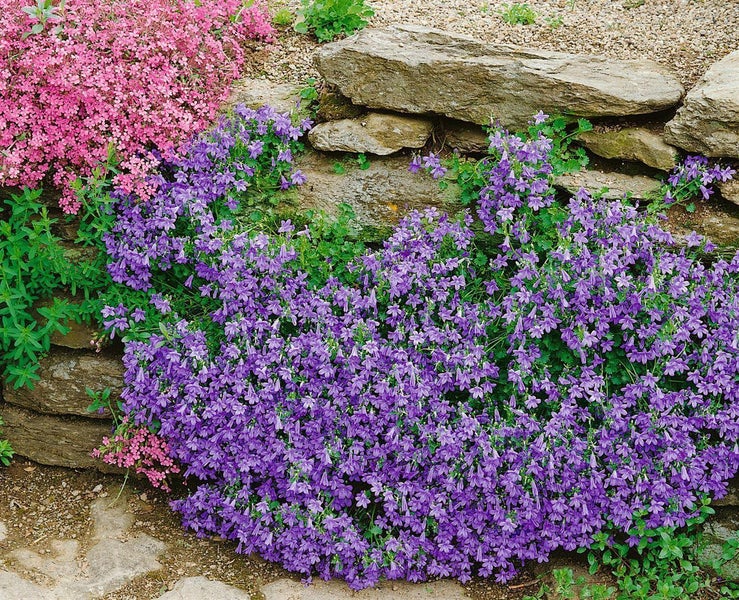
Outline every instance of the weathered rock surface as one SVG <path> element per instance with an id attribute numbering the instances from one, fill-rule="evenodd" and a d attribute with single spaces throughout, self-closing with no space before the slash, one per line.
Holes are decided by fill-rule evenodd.
<path id="1" fill-rule="evenodd" d="M 440 581 L 417 584 L 401 581 L 384 582 L 372 589 L 367 589 L 356 592 L 350 589 L 346 583 L 334 580 L 330 581 L 316 580 L 309 586 L 289 579 L 280 579 L 261 588 L 266 600 L 421 600 L 468 600 L 464 589 L 459 584 L 449 581 Z"/>
<path id="2" fill-rule="evenodd" d="M 729 486 L 727 494 L 721 499 L 712 501 L 712 506 L 720 506 L 722 507 L 731 506 L 739 508 L 739 477 L 736 477 L 729 482 Z"/>
<path id="3" fill-rule="evenodd" d="M 31 582 L 10 571 L 0 570 L 0 599 L 21 599 L 86 600 L 100 597 L 117 590 L 138 577 L 160 569 L 162 565 L 156 560 L 167 549 L 164 543 L 145 534 L 131 536 L 128 531 L 132 520 L 126 510 L 127 493 L 116 501 L 106 498 L 97 499 L 91 508 L 96 534 L 91 538 L 92 546 L 85 552 L 78 541 L 73 539 L 63 540 L 54 539 L 44 543 L 42 548 L 23 547 L 9 553 L 4 557 L 15 570 L 44 583 L 43 587 Z"/>
<path id="4" fill-rule="evenodd" d="M 550 114 L 563 112 L 586 117 L 645 114 L 676 106 L 684 91 L 677 79 L 656 63 L 646 60 L 622 61 L 596 56 L 541 51 L 506 45 L 486 45 L 468 37 L 418 26 L 400 25 L 377 29 L 367 29 L 354 36 L 321 47 L 316 54 L 316 66 L 325 79 L 356 104 L 411 113 L 435 113 L 479 124 L 489 124 L 492 115 L 508 127 L 522 127 L 540 110 Z"/>
<path id="5" fill-rule="evenodd" d="M 449 121 L 444 124 L 442 135 L 444 143 L 447 146 L 462 153 L 485 153 L 489 146 L 489 140 L 488 136 L 481 127 L 458 121 Z"/>
<path id="6" fill-rule="evenodd" d="M 638 127 L 631 127 L 613 131 L 591 131 L 580 134 L 579 138 L 590 151 L 599 156 L 610 159 L 614 158 L 639 162 L 660 170 L 669 171 L 676 165 L 676 156 L 678 149 L 666 143 L 661 135 L 647 129 Z"/>
<path id="7" fill-rule="evenodd" d="M 86 412 L 91 400 L 86 393 L 86 387 L 96 391 L 101 391 L 106 388 L 111 388 L 110 401 L 115 402 L 122 391 L 124 370 L 120 356 L 115 354 L 83 352 L 64 348 L 58 348 L 40 360 L 39 381 L 35 382 L 33 390 L 23 386 L 17 390 L 6 384 L 3 390 L 3 396 L 6 402 L 25 407 L 38 412 L 65 415 L 76 415 L 94 418 L 110 418 L 110 413 L 106 410 L 102 414 Z"/>
<path id="8" fill-rule="evenodd" d="M 739 511 L 735 509 L 725 509 L 713 517 L 704 527 L 703 542 L 699 550 L 699 561 L 703 566 L 715 571 L 719 576 L 734 582 L 739 582 L 739 556 L 735 556 L 730 560 L 723 562 L 722 557 L 722 548 L 725 542 L 734 537 L 739 529 Z M 715 560 L 721 560 L 722 564 L 717 568 L 713 569 Z"/>
<path id="9" fill-rule="evenodd" d="M 324 89 L 319 93 L 318 102 L 318 107 L 316 113 L 316 119 L 319 123 L 329 121 L 353 118 L 362 114 L 365 110 L 363 107 L 355 105 L 347 98 L 337 92 Z"/>
<path id="10" fill-rule="evenodd" d="M 17 455 L 22 456 L 43 464 L 77 468 L 94 468 L 106 472 L 120 472 L 122 471 L 91 457 L 90 452 L 101 444 L 102 437 L 110 434 L 111 426 L 110 422 L 83 418 L 46 415 L 23 409 L 7 403 L 0 403 L 0 413 L 5 423 L 3 430 L 4 437 L 8 439 Z"/>
<path id="11" fill-rule="evenodd" d="M 437 182 L 425 173 L 412 174 L 407 170 L 411 159 L 406 156 L 374 158 L 370 160 L 369 168 L 365 170 L 349 166 L 345 174 L 338 174 L 332 169 L 336 161 L 318 153 L 308 153 L 299 159 L 297 165 L 307 176 L 307 182 L 296 190 L 298 204 L 303 209 L 317 210 L 336 215 L 342 202 L 351 206 L 356 216 L 356 228 L 367 230 L 394 226 L 403 215 L 414 209 L 435 207 L 443 211 L 455 212 L 461 209 L 456 200 L 457 188 L 452 184 L 445 190 L 440 190 Z"/>
<path id="12" fill-rule="evenodd" d="M 711 66 L 698 83 L 690 91 L 685 98 L 683 105 L 672 120 L 665 125 L 665 137 L 668 142 L 692 152 L 696 152 L 713 157 L 732 157 L 739 158 L 739 50 L 736 50 Z"/>
<path id="13" fill-rule="evenodd" d="M 694 213 L 688 213 L 682 205 L 674 207 L 667 211 L 668 218 L 664 225 L 678 240 L 682 240 L 693 231 L 705 236 L 717 245 L 732 248 L 739 248 L 739 208 L 730 203 L 714 201 L 712 197 L 709 201 L 698 201 L 694 202 L 696 209 Z"/>
<path id="14" fill-rule="evenodd" d="M 592 194 L 598 194 L 607 199 L 619 199 L 628 194 L 634 199 L 643 199 L 660 188 L 660 181 L 644 176 L 638 176 L 627 175 L 616 172 L 606 172 L 594 170 L 586 170 L 554 177 L 554 185 L 573 194 L 583 187 Z"/>
<path id="15" fill-rule="evenodd" d="M 218 581 L 212 581 L 202 576 L 185 578 L 181 580 L 174 586 L 172 590 L 159 597 L 159 600 L 202 600 L 208 598 L 215 600 L 250 600 L 250 594 L 237 588 Z M 288 600 L 289 597 L 285 596 L 280 600 Z"/>
<path id="16" fill-rule="evenodd" d="M 309 140 L 314 148 L 324 151 L 338 151 L 358 153 L 369 153 L 377 155 L 388 155 L 405 148 L 422 148 L 429 138 L 434 127 L 430 120 L 417 117 L 374 112 L 359 117 L 332 121 L 316 125 L 308 134 Z"/>
<path id="17" fill-rule="evenodd" d="M 739 179 L 736 175 L 735 178 L 725 182 L 718 183 L 718 188 L 723 198 L 735 204 L 739 205 Z"/>
<path id="18" fill-rule="evenodd" d="M 229 109 L 239 104 L 244 104 L 247 108 L 258 109 L 267 103 L 279 112 L 293 112 L 297 110 L 300 100 L 299 89 L 293 84 L 278 84 L 264 79 L 250 78 L 243 78 L 233 83 L 231 94 L 223 109 Z"/>

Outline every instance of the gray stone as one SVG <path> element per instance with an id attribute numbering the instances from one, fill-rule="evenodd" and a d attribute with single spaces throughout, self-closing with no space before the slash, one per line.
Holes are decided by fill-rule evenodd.
<path id="1" fill-rule="evenodd" d="M 734 178 L 728 181 L 719 183 L 718 187 L 722 197 L 728 201 L 733 203 L 739 205 L 739 179 L 736 175 Z"/>
<path id="2" fill-rule="evenodd" d="M 377 155 L 388 155 L 405 148 L 422 148 L 434 130 L 431 121 L 422 118 L 375 112 L 371 112 L 360 117 L 332 121 L 316 125 L 308 134 L 309 140 L 314 148 L 325 151 L 337 151 L 357 153 L 369 153 Z"/>
<path id="3" fill-rule="evenodd" d="M 0 597 L 3 600 L 57 600 L 57 595 L 52 595 L 51 591 L 24 579 L 14 573 L 0 569 Z"/>
<path id="4" fill-rule="evenodd" d="M 75 583 L 75 588 L 95 596 L 102 596 L 119 588 L 138 577 L 160 569 L 162 565 L 155 559 L 167 549 L 164 543 L 145 534 L 141 534 L 125 541 L 114 539 L 104 539 L 87 551 L 88 577 Z"/>
<path id="5" fill-rule="evenodd" d="M 298 206 L 302 209 L 320 210 L 330 215 L 336 215 L 342 202 L 351 205 L 356 217 L 354 225 L 365 232 L 394 226 L 403 215 L 414 209 L 435 207 L 442 211 L 453 212 L 460 210 L 457 200 L 457 188 L 453 183 L 445 190 L 440 190 L 438 183 L 425 173 L 412 174 L 407 170 L 411 159 L 406 156 L 372 158 L 366 171 L 350 166 L 345 174 L 337 174 L 333 168 L 336 161 L 318 153 L 307 153 L 296 163 L 307 177 L 307 182 L 296 190 Z"/>
<path id="6" fill-rule="evenodd" d="M 208 598 L 215 600 L 250 600 L 250 594 L 237 588 L 218 581 L 213 581 L 201 576 L 196 577 L 189 577 L 181 580 L 176 583 L 172 590 L 159 597 L 159 600 L 202 600 Z"/>
<path id="7" fill-rule="evenodd" d="M 590 151 L 599 156 L 610 159 L 614 158 L 639 162 L 660 170 L 669 171 L 676 165 L 676 159 L 677 149 L 667 144 L 661 135 L 645 128 L 635 127 L 631 127 L 612 131 L 591 131 L 580 134 L 579 138 Z"/>
<path id="8" fill-rule="evenodd" d="M 553 182 L 555 186 L 574 194 L 581 188 L 585 188 L 592 194 L 599 194 L 606 199 L 620 199 L 627 195 L 635 199 L 644 199 L 659 190 L 661 186 L 660 182 L 648 177 L 627 175 L 616 172 L 606 172 L 594 170 L 585 170 L 574 173 L 568 173 L 554 177 Z"/>
<path id="9" fill-rule="evenodd" d="M 7 527 L 5 523 L 0 521 L 0 543 L 4 542 L 7 538 Z"/>
<path id="10" fill-rule="evenodd" d="M 690 91 L 674 118 L 665 125 L 665 141 L 692 152 L 697 152 L 707 156 L 716 157 L 722 156 L 739 158 L 739 50 L 736 50 L 713 65 Z"/>
<path id="11" fill-rule="evenodd" d="M 449 121 L 444 124 L 442 135 L 444 144 L 449 147 L 462 153 L 485 153 L 489 146 L 489 137 L 480 126 L 471 125 L 468 123 L 457 121 Z"/>
<path id="12" fill-rule="evenodd" d="M 350 100 L 337 92 L 325 89 L 319 91 L 318 106 L 316 113 L 316 121 L 323 122 L 344 119 L 353 118 L 361 115 L 364 111 L 363 107 L 352 104 Z"/>
<path id="13" fill-rule="evenodd" d="M 94 326 L 70 320 L 62 324 L 70 330 L 65 334 L 55 331 L 51 336 L 50 340 L 52 345 L 65 347 L 70 349 L 93 350 L 95 346 L 91 345 L 91 340 L 100 338 L 102 331 L 98 328 Z M 52 306 L 56 298 L 70 304 L 77 304 L 81 301 L 68 293 L 60 291 L 55 294 L 55 298 L 42 299 L 34 304 L 34 309 L 40 326 L 46 325 L 46 319 L 37 313 L 38 309 Z"/>
<path id="14" fill-rule="evenodd" d="M 316 580 L 311 584 L 307 585 L 288 579 L 280 579 L 261 588 L 266 600 L 449 600 L 467 600 L 468 597 L 463 587 L 456 583 L 449 581 L 440 581 L 416 584 L 403 581 L 395 581 L 381 582 L 376 588 L 357 591 L 351 590 L 346 583 L 334 580 L 330 581 Z"/>
<path id="15" fill-rule="evenodd" d="M 230 109 L 239 104 L 244 104 L 247 108 L 257 109 L 266 104 L 271 106 L 280 112 L 297 112 L 300 99 L 299 91 L 296 85 L 275 83 L 264 79 L 244 78 L 233 83 L 231 94 L 223 109 Z"/>
<path id="16" fill-rule="evenodd" d="M 540 110 L 550 114 L 566 112 L 573 115 L 587 117 L 652 113 L 675 106 L 683 95 L 683 89 L 678 80 L 664 68 L 648 60 L 620 61 L 599 56 L 581 55 L 529 49 L 506 45 L 489 45 L 464 36 L 418 26 L 399 25 L 378 29 L 366 29 L 358 34 L 318 48 L 315 65 L 325 79 L 356 104 L 411 113 L 435 113 L 470 122 L 487 125 L 494 116 L 508 127 L 522 127 Z"/>
<path id="17" fill-rule="evenodd" d="M 74 540 L 52 540 L 45 549 L 46 553 L 42 555 L 27 548 L 18 549 L 8 554 L 7 556 L 27 571 L 34 571 L 54 582 L 73 580 L 78 568 L 76 562 L 79 543 Z"/>
<path id="18" fill-rule="evenodd" d="M 694 202 L 696 210 L 690 214 L 681 206 L 672 207 L 667 212 L 668 219 L 664 223 L 664 227 L 672 233 L 678 242 L 682 243 L 686 237 L 693 231 L 710 239 L 713 243 L 730 249 L 739 247 L 739 208 L 729 203 L 721 203 L 711 200 L 707 202 L 699 201 Z"/>
<path id="19" fill-rule="evenodd" d="M 22 387 L 17 390 L 6 384 L 3 390 L 3 396 L 6 402 L 40 412 L 52 414 L 85 416 L 93 418 L 109 418 L 111 413 L 106 409 L 102 414 L 90 413 L 86 410 L 92 401 L 86 392 L 86 387 L 99 392 L 107 388 L 111 389 L 110 402 L 116 402 L 123 388 L 123 377 L 124 369 L 120 356 L 115 354 L 83 352 L 64 348 L 57 348 L 39 361 L 40 367 L 38 373 L 41 379 L 34 383 L 34 388 Z"/>
<path id="20" fill-rule="evenodd" d="M 108 465 L 90 455 L 93 449 L 99 447 L 103 436 L 110 435 L 112 425 L 106 421 L 72 417 L 66 417 L 40 414 L 6 403 L 0 403 L 0 414 L 4 421 L 3 434 L 9 441 L 17 455 L 26 457 L 38 463 L 73 468 L 94 468 L 104 472 L 121 473 L 121 469 Z"/>
<path id="21" fill-rule="evenodd" d="M 728 540 L 736 538 L 739 527 L 739 511 L 734 509 L 725 512 L 719 513 L 705 524 L 702 543 L 699 549 L 698 562 L 705 567 L 714 571 L 721 577 L 734 582 L 739 582 L 739 555 L 727 561 L 722 560 L 722 547 Z M 721 562 L 720 566 L 714 565 L 717 560 Z"/>

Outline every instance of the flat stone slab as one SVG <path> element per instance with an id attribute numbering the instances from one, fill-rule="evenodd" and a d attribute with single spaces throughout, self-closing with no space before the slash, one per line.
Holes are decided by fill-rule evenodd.
<path id="1" fill-rule="evenodd" d="M 312 584 L 307 585 L 288 579 L 282 579 L 271 583 L 261 588 L 266 600 L 469 600 L 465 590 L 457 583 L 449 581 L 440 581 L 416 584 L 403 581 L 393 581 L 383 582 L 375 588 L 358 591 L 351 590 L 345 582 L 316 580 Z"/>
<path id="2" fill-rule="evenodd" d="M 630 127 L 618 130 L 608 131 L 591 131 L 580 134 L 579 138 L 590 151 L 604 158 L 637 161 L 657 169 L 669 171 L 676 165 L 676 157 L 678 150 L 665 142 L 663 136 L 650 130 L 639 127 Z"/>
<path id="3" fill-rule="evenodd" d="M 720 192 L 723 198 L 734 204 L 739 205 L 739 175 L 735 175 L 734 178 L 728 181 L 719 183 L 718 186 Z"/>
<path id="4" fill-rule="evenodd" d="M 295 189 L 299 206 L 303 209 L 319 210 L 331 215 L 337 214 L 342 203 L 350 204 L 356 216 L 355 227 L 369 232 L 372 228 L 385 228 L 395 226 L 400 218 L 411 210 L 435 207 L 442 211 L 453 213 L 461 209 L 457 199 L 459 189 L 451 182 L 446 190 L 441 190 L 438 182 L 425 173 L 409 173 L 408 168 L 411 160 L 409 156 L 386 157 L 374 157 L 369 160 L 369 166 L 365 171 L 355 165 L 347 164 L 345 173 L 339 174 L 335 172 L 336 159 L 319 153 L 307 153 L 298 159 L 297 166 L 307 177 L 307 183 Z"/>
<path id="5" fill-rule="evenodd" d="M 7 403 L 0 403 L 0 414 L 5 422 L 3 433 L 10 443 L 17 455 L 24 456 L 42 464 L 76 468 L 94 468 L 104 472 L 121 473 L 121 469 L 116 468 L 90 456 L 90 452 L 101 445 L 102 437 L 111 434 L 111 422 L 83 418 L 46 415 L 27 410 Z"/>
<path id="6" fill-rule="evenodd" d="M 159 597 L 159 600 L 202 600 L 206 599 L 215 600 L 251 600 L 250 594 L 237 588 L 218 581 L 212 581 L 202 576 L 185 578 L 179 581 L 175 585 L 172 590 Z"/>
<path id="7" fill-rule="evenodd" d="M 120 355 L 114 354 L 98 353 L 60 348 L 56 348 L 38 362 L 40 366 L 38 373 L 40 380 L 34 383 L 33 390 L 26 387 L 15 389 L 8 385 L 4 385 L 3 396 L 6 402 L 42 413 L 61 415 L 74 415 L 92 418 L 110 418 L 110 413 L 106 410 L 102 413 L 91 413 L 86 410 L 92 401 L 85 391 L 87 387 L 99 392 L 106 388 L 111 388 L 110 402 L 116 402 L 123 388 L 123 377 L 124 369 Z"/>
<path id="8" fill-rule="evenodd" d="M 643 176 L 634 176 L 613 172 L 606 172 L 594 170 L 586 170 L 573 173 L 568 173 L 554 177 L 553 182 L 555 186 L 574 194 L 581 188 L 585 188 L 592 194 L 597 194 L 606 199 L 623 199 L 627 194 L 636 199 L 644 199 L 661 188 L 660 182 L 655 179 Z"/>
<path id="9" fill-rule="evenodd" d="M 417 117 L 374 112 L 359 117 L 332 121 L 316 125 L 309 133 L 308 137 L 313 147 L 323 151 L 339 151 L 357 153 L 369 153 L 377 155 L 389 155 L 405 148 L 420 148 L 424 146 L 433 131 L 433 125 L 430 120 Z"/>
<path id="10" fill-rule="evenodd" d="M 231 109 L 239 104 L 244 104 L 247 108 L 258 109 L 267 104 L 279 112 L 295 112 L 299 109 L 300 97 L 298 87 L 291 84 L 282 84 L 263 79 L 251 78 L 247 77 L 236 81 L 232 86 L 229 98 L 223 109 Z"/>
<path id="11" fill-rule="evenodd" d="M 712 157 L 728 157 L 739 158 L 739 50 L 736 50 L 711 66 L 705 74 L 686 96 L 683 105 L 672 120 L 665 125 L 666 141 L 691 152 L 695 152 Z"/>
<path id="12" fill-rule="evenodd" d="M 356 104 L 410 113 L 435 113 L 478 124 L 488 124 L 493 116 L 507 127 L 521 128 L 540 110 L 549 114 L 566 113 L 582 117 L 617 116 L 652 113 L 674 107 L 685 92 L 678 80 L 660 65 L 648 60 L 621 61 L 598 56 L 543 51 L 507 45 L 484 44 L 469 37 L 418 26 L 397 25 L 378 29 L 365 29 L 358 34 L 318 48 L 315 60 L 318 70 L 325 79 Z"/>

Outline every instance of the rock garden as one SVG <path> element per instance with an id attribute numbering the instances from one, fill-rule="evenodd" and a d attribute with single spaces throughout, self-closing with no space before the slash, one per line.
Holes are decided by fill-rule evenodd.
<path id="1" fill-rule="evenodd" d="M 638 599 L 739 597 L 739 190 L 739 5 L 716 0 L 532 1 L 528 3 L 341 0 L 39 0 L 35 3 L 0 3 L 0 599 L 266 599 Z"/>

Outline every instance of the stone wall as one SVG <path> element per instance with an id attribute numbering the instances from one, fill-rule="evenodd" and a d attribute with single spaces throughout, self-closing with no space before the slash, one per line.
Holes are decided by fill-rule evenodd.
<path id="1" fill-rule="evenodd" d="M 465 37 L 417 27 L 398 26 L 361 32 L 353 37 L 321 47 L 315 62 L 328 87 L 320 96 L 317 125 L 308 136 L 313 149 L 298 160 L 309 181 L 295 192 L 298 206 L 335 212 L 341 203 L 350 203 L 356 214 L 358 227 L 370 233 L 387 231 L 407 210 L 432 205 L 452 213 L 459 210 L 454 183 L 443 190 L 430 178 L 408 173 L 409 150 L 432 145 L 479 157 L 488 143 L 482 128 L 492 116 L 508 127 L 521 127 L 537 110 L 590 118 L 596 129 L 582 138 L 597 168 L 560 178 L 555 184 L 563 189 L 609 187 L 617 197 L 628 191 L 639 197 L 660 186 L 656 177 L 665 175 L 687 151 L 739 162 L 739 50 L 713 65 L 700 82 L 686 94 L 675 77 L 651 61 L 626 61 L 502 46 L 487 46 Z M 32 391 L 3 388 L 0 412 L 6 422 L 4 430 L 18 454 L 42 463 L 76 467 L 103 466 L 88 456 L 112 426 L 107 415 L 91 415 L 85 410 L 89 402 L 85 389 L 113 388 L 113 397 L 122 389 L 120 353 L 110 350 L 97 354 L 88 344 L 95 331 L 74 326 L 68 335 L 54 338 L 51 353 L 42 361 L 41 380 Z M 699 203 L 698 212 L 688 217 L 678 208 L 667 223 L 678 235 L 694 228 L 722 244 L 739 246 L 739 184 L 727 184 L 711 203 Z M 280 110 L 295 110 L 299 92 L 290 86 L 246 79 L 235 86 L 230 105 L 241 102 L 256 107 L 268 102 Z M 361 151 L 369 158 L 369 168 L 361 168 L 352 157 Z M 73 238 L 74 228 L 60 227 L 59 234 Z"/>

